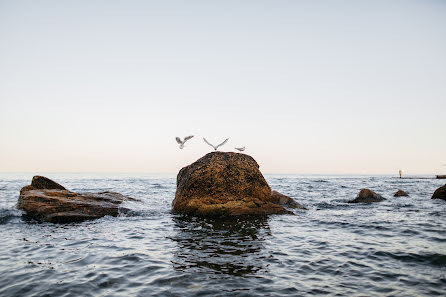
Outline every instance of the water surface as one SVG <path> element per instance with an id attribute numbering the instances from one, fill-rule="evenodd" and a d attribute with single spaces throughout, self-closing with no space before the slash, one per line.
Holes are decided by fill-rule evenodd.
<path id="1" fill-rule="evenodd" d="M 434 190 L 445 183 L 440 180 L 403 180 L 385 176 L 266 176 L 271 187 L 294 198 L 307 207 L 308 211 L 296 210 L 296 216 L 273 215 L 267 218 L 224 220 L 199 219 L 170 214 L 170 208 L 175 192 L 175 176 L 154 175 L 68 174 L 49 174 L 48 177 L 75 191 L 116 191 L 141 200 L 141 202 L 124 202 L 129 210 L 118 217 L 105 217 L 95 221 L 69 224 L 41 223 L 26 219 L 15 207 L 20 188 L 30 183 L 32 174 L 0 174 L 0 225 L 3 237 L 0 244 L 0 296 L 251 296 L 255 295 L 276 296 L 320 295 L 331 296 L 443 296 L 446 289 L 446 201 L 430 199 Z M 348 204 L 364 186 L 384 195 L 389 200 L 373 204 Z M 395 198 L 391 196 L 399 188 L 409 193 L 409 197 Z"/>

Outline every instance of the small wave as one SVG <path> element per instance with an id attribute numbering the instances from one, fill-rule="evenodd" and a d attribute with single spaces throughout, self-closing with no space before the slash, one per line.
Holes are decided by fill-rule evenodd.
<path id="1" fill-rule="evenodd" d="M 149 217 L 158 216 L 163 212 L 159 210 L 147 209 L 137 209 L 139 210 L 134 209 L 124 208 L 120 208 L 119 211 L 119 217 Z"/>
<path id="2" fill-rule="evenodd" d="M 380 251 L 374 252 L 374 256 L 379 257 L 389 257 L 399 261 L 406 262 L 410 262 L 427 264 L 435 266 L 444 267 L 446 264 L 446 254 L 442 254 L 434 253 L 428 254 L 406 253 L 395 253 Z"/>
<path id="3" fill-rule="evenodd" d="M 0 225 L 9 223 L 10 221 L 16 218 L 20 218 L 21 216 L 21 212 L 15 209 L 0 209 Z"/>

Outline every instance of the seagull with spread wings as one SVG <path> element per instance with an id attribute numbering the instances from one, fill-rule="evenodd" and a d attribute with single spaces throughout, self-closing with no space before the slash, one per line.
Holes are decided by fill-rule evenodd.
<path id="1" fill-rule="evenodd" d="M 229 138 L 226 139 L 221 143 L 215 146 L 207 141 L 203 136 L 203 139 L 205 142 L 206 143 L 212 147 L 213 147 L 216 152 L 219 147 L 224 145 L 229 139 Z"/>
<path id="2" fill-rule="evenodd" d="M 177 137 L 175 138 L 177 143 L 181 146 L 178 147 L 181 149 L 183 149 L 186 142 L 187 141 L 194 137 L 193 135 L 185 137 L 182 141 L 179 137 Z"/>

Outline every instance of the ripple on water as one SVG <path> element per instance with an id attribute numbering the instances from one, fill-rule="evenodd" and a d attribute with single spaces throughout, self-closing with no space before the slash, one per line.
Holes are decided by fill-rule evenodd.
<path id="1" fill-rule="evenodd" d="M 435 180 L 400 180 L 384 177 L 266 176 L 272 187 L 294 198 L 310 210 L 296 212 L 296 216 L 272 216 L 268 218 L 215 220 L 174 215 L 170 213 L 170 206 L 175 193 L 175 177 L 143 176 L 90 176 L 68 175 L 51 176 L 72 190 L 95 191 L 106 189 L 121 192 L 140 201 L 126 201 L 119 217 L 105 217 L 93 222 L 58 225 L 26 220 L 15 206 L 20 188 L 29 183 L 31 176 L 25 175 L 2 176 L 0 180 L 0 223 L 4 240 L 0 241 L 0 296 L 106 296 L 110 295 L 141 296 L 251 296 L 256 295 L 277 296 L 324 295 L 339 296 L 380 296 L 384 295 L 407 296 L 426 295 L 443 296 L 446 285 L 445 213 L 446 205 L 444 201 L 429 199 L 432 192 L 443 184 Z M 351 205 L 345 202 L 354 198 L 362 187 L 370 187 L 388 198 L 386 202 L 370 205 Z M 409 191 L 410 197 L 393 199 L 392 194 L 399 188 Z"/>

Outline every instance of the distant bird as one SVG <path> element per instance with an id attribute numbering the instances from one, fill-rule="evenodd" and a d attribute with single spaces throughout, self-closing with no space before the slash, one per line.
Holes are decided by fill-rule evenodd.
<path id="1" fill-rule="evenodd" d="M 177 143 L 180 144 L 179 148 L 182 149 L 184 148 L 184 145 L 186 142 L 187 141 L 194 137 L 193 135 L 189 136 L 188 136 L 183 139 L 185 140 L 182 140 L 178 137 L 175 138 Z"/>
<path id="2" fill-rule="evenodd" d="M 219 147 L 224 145 L 229 139 L 230 138 L 228 138 L 221 143 L 215 146 L 210 143 L 204 138 L 202 139 L 209 145 L 213 147 L 216 152 Z"/>
<path id="3" fill-rule="evenodd" d="M 236 150 L 241 151 L 241 152 L 245 150 L 245 147 L 238 147 L 240 148 L 235 147 Z"/>

